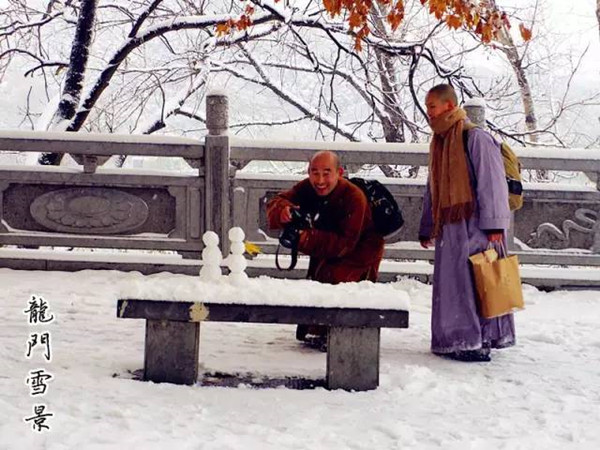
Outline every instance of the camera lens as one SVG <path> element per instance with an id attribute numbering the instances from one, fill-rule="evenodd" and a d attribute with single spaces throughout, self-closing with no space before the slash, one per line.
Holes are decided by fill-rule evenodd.
<path id="1" fill-rule="evenodd" d="M 297 229 L 292 226 L 287 226 L 283 231 L 279 239 L 280 244 L 284 247 L 289 248 L 293 248 L 297 243 L 299 238 L 299 234 Z"/>

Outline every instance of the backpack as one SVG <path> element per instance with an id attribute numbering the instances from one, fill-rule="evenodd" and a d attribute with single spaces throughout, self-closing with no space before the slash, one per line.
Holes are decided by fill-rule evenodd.
<path id="1" fill-rule="evenodd" d="M 522 180 L 520 172 L 522 167 L 518 158 L 514 152 L 504 140 L 501 144 L 500 148 L 505 170 L 505 175 L 508 187 L 508 198 L 510 211 L 514 211 L 522 208 L 523 204 L 523 191 Z M 465 151 L 470 164 L 473 169 L 469 154 L 468 149 L 468 131 L 466 128 L 463 132 L 463 139 Z"/>
<path id="2" fill-rule="evenodd" d="M 348 180 L 356 185 L 364 192 L 370 207 L 376 231 L 380 234 L 385 237 L 397 231 L 403 226 L 404 222 L 401 211 L 396 201 L 393 196 L 385 186 L 376 180 L 369 180 L 355 177 Z"/>

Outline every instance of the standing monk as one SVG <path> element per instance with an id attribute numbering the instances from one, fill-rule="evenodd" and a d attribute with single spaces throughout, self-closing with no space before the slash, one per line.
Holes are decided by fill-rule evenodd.
<path id="1" fill-rule="evenodd" d="M 431 89 L 426 96 L 426 106 L 430 125 L 434 133 L 430 146 L 429 161 L 429 177 L 424 199 L 419 238 L 422 247 L 427 248 L 435 241 L 435 254 L 431 330 L 432 334 L 431 349 L 433 353 L 462 361 L 490 361 L 490 349 L 512 346 L 515 342 L 515 332 L 512 314 L 492 319 L 483 319 L 477 312 L 474 283 L 468 260 L 469 256 L 483 251 L 492 244 L 501 255 L 500 247 L 506 243 L 506 233 L 510 223 L 507 183 L 499 144 L 490 134 L 467 121 L 465 111 L 457 106 L 458 102 L 455 91 L 450 85 L 442 84 Z M 463 142 L 463 129 L 469 130 L 467 145 Z"/>
<path id="2" fill-rule="evenodd" d="M 301 230 L 298 242 L 298 251 L 310 256 L 307 278 L 321 282 L 333 284 L 366 280 L 376 281 L 379 265 L 383 255 L 384 241 L 382 237 L 375 229 L 369 204 L 365 195 L 360 188 L 342 177 L 343 171 L 339 157 L 332 151 L 320 151 L 313 155 L 309 163 L 308 178 L 298 183 L 289 190 L 278 194 L 267 205 L 268 226 L 272 229 L 281 229 L 292 221 L 291 211 L 296 208 L 313 218 L 312 228 Z M 298 327 L 297 338 L 303 341 L 309 334 L 309 341 L 316 342 L 322 349 L 326 341 L 326 329 L 322 327 L 307 327 L 302 325 Z"/>

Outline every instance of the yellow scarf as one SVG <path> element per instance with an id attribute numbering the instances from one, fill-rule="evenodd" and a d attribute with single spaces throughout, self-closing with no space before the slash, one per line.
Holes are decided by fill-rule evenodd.
<path id="1" fill-rule="evenodd" d="M 454 223 L 470 218 L 474 210 L 474 204 L 463 138 L 463 129 L 473 128 L 471 124 L 465 124 L 466 112 L 462 109 L 458 107 L 429 121 L 434 134 L 430 144 L 429 163 L 429 178 L 434 226 L 431 238 L 438 236 L 445 223 Z"/>

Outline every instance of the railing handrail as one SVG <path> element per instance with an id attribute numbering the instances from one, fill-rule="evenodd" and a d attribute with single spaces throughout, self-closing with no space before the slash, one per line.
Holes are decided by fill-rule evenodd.
<path id="1" fill-rule="evenodd" d="M 118 154 L 145 156 L 179 157 L 195 159 L 202 158 L 204 151 L 204 145 L 201 141 L 189 138 L 166 136 L 133 135 L 77 132 L 79 133 L 11 130 L 0 131 L 0 150 L 30 152 L 45 152 L 108 156 Z M 231 137 L 231 159 L 236 160 L 246 160 L 307 161 L 314 152 L 320 150 L 333 150 L 340 153 L 345 163 L 354 164 L 361 164 L 368 160 L 372 164 L 398 164 L 409 165 L 426 166 L 428 158 L 428 144 L 403 143 L 366 143 L 344 142 L 290 141 L 273 141 L 244 139 Z M 525 169 L 538 169 L 600 172 L 600 149 L 556 148 L 546 147 L 542 148 L 520 147 L 513 147 Z"/>
<path id="2" fill-rule="evenodd" d="M 424 166 L 428 165 L 428 144 L 418 143 L 371 143 L 339 142 L 295 141 L 273 141 L 245 139 L 232 137 L 230 141 L 232 159 L 248 161 L 254 160 L 295 161 L 308 161 L 310 157 L 315 151 L 324 150 L 332 150 L 338 152 L 345 163 L 354 164 L 363 164 L 366 160 L 371 164 L 395 164 Z M 600 172 L 600 149 L 592 149 L 541 147 L 536 148 L 511 146 L 520 159 L 524 169 L 538 169 Z"/>
<path id="3" fill-rule="evenodd" d="M 0 134 L 0 150 L 27 152 L 47 152 L 63 154 L 67 153 L 71 154 L 107 156 L 124 154 L 128 155 L 145 156 L 180 157 L 194 159 L 201 159 L 204 153 L 204 146 L 201 141 L 189 138 L 167 136 L 133 135 L 75 132 L 57 132 L 13 130 L 9 131 L 3 130 Z"/>
<path id="4" fill-rule="evenodd" d="M 581 184 L 566 184 L 551 182 L 545 183 L 524 181 L 523 185 L 526 195 L 536 192 L 540 195 L 547 193 L 558 192 L 587 193 L 597 195 L 597 189 L 593 186 Z M 295 183 L 307 178 L 307 174 L 272 174 L 244 172 L 238 171 L 235 175 L 235 180 L 245 183 L 259 182 L 272 182 L 274 187 L 282 187 L 291 183 Z M 424 187 L 426 183 L 426 178 L 393 178 L 382 176 L 374 176 L 366 175 L 365 178 L 371 179 L 375 179 L 387 186 L 389 190 L 394 190 L 396 186 L 406 187 L 411 186 Z"/>

